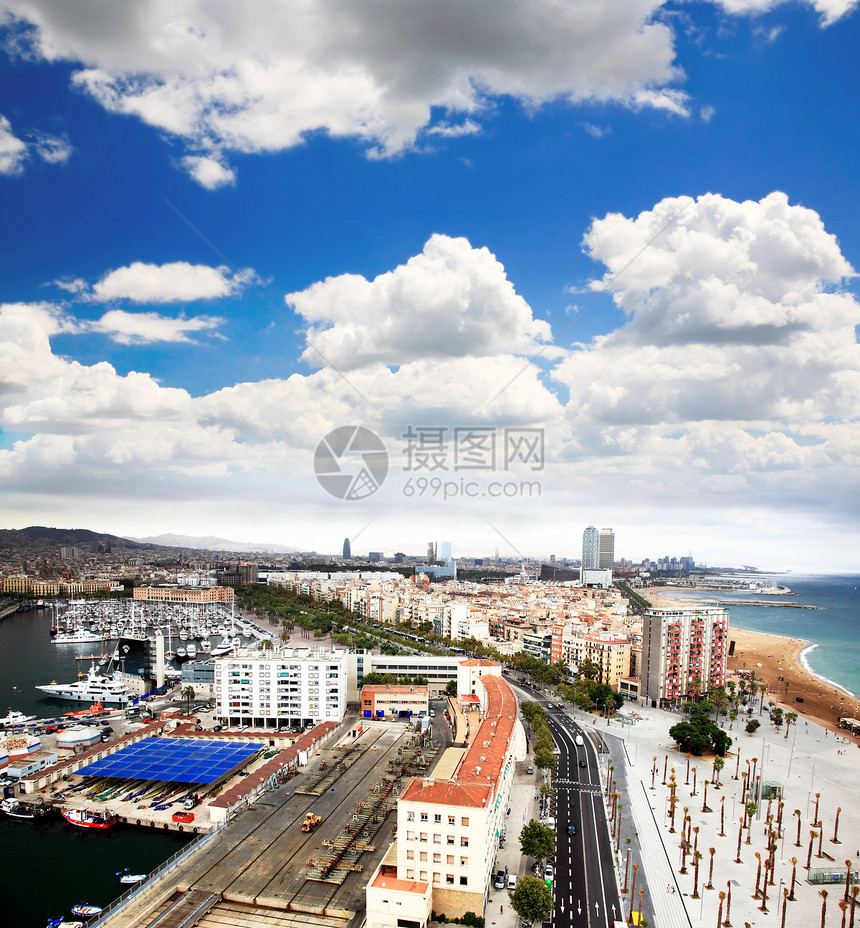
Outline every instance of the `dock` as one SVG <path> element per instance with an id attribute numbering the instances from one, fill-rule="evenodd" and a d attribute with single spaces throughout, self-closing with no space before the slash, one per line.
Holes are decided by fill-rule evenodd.
<path id="1" fill-rule="evenodd" d="M 281 786 L 260 794 L 255 801 L 164 873 L 147 883 L 116 908 L 110 908 L 92 924 L 102 928 L 175 928 L 193 923 L 201 928 L 335 928 L 358 928 L 364 919 L 366 874 L 371 874 L 393 841 L 394 803 L 407 777 L 425 774 L 437 754 L 438 744 L 398 723 L 372 721 L 357 738 L 349 738 L 349 727 L 340 728 L 344 737 L 319 753 L 308 767 Z M 308 811 L 322 817 L 321 825 L 305 833 L 300 827 Z"/>

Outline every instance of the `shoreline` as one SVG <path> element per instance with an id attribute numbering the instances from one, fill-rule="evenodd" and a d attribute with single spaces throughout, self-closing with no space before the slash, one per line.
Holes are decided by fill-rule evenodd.
<path id="1" fill-rule="evenodd" d="M 757 679 L 767 685 L 765 699 L 831 729 L 846 733 L 844 729 L 838 729 L 839 717 L 860 715 L 860 703 L 856 694 L 840 684 L 813 670 L 809 662 L 809 654 L 818 647 L 818 643 L 810 640 L 762 632 L 739 626 L 730 617 L 729 638 L 735 640 L 735 652 L 727 661 L 729 677 L 736 676 L 739 671 L 755 672 Z M 664 602 L 671 600 L 675 587 L 654 587 L 647 590 Z"/>

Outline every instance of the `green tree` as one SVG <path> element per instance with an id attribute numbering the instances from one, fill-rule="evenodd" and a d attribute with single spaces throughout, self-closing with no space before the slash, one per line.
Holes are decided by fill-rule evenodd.
<path id="1" fill-rule="evenodd" d="M 452 697 L 457 697 L 457 680 L 451 680 L 447 682 L 445 689 L 445 695 Z"/>
<path id="2" fill-rule="evenodd" d="M 541 862 L 555 853 L 555 832 L 532 818 L 522 829 L 520 836 L 520 844 L 523 855 L 533 858 Z"/>
<path id="3" fill-rule="evenodd" d="M 601 667 L 597 663 L 590 660 L 584 660 L 579 664 L 578 671 L 579 677 L 587 680 L 598 681 L 601 675 Z"/>
<path id="4" fill-rule="evenodd" d="M 745 729 L 748 734 L 753 735 L 757 730 L 761 724 L 758 719 L 750 719 L 746 724 Z"/>
<path id="5" fill-rule="evenodd" d="M 509 892 L 511 906 L 520 918 L 537 924 L 544 921 L 551 914 L 553 907 L 553 900 L 551 892 L 543 880 L 533 876 L 524 876 L 518 883 L 515 889 Z"/>
<path id="6" fill-rule="evenodd" d="M 536 747 L 534 755 L 535 764 L 538 768 L 546 770 L 555 767 L 558 759 L 553 750 L 542 747 Z"/>
<path id="7" fill-rule="evenodd" d="M 191 705 L 195 698 L 195 691 L 192 685 L 186 685 L 181 691 L 181 696 L 186 702 L 186 715 L 190 714 Z"/>
<path id="8" fill-rule="evenodd" d="M 714 721 L 719 724 L 719 717 L 720 713 L 725 711 L 729 705 L 730 701 L 729 695 L 724 686 L 712 686 L 708 693 L 709 700 L 715 708 L 715 716 Z"/>

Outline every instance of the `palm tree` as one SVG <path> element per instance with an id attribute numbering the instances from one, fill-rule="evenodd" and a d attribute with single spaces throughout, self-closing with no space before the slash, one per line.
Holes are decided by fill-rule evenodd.
<path id="1" fill-rule="evenodd" d="M 186 715 L 190 714 L 191 703 L 194 701 L 196 693 L 192 685 L 186 685 L 181 691 L 181 696 L 186 702 Z"/>
<path id="2" fill-rule="evenodd" d="M 719 774 L 725 766 L 725 762 L 724 758 L 720 756 L 716 756 L 714 760 L 714 774 L 713 781 L 715 788 L 719 788 L 721 786 Z"/>

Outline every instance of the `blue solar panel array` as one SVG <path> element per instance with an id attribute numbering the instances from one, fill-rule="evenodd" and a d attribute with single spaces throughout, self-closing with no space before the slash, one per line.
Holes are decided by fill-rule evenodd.
<path id="1" fill-rule="evenodd" d="M 177 739 L 152 737 L 148 738 L 115 753 L 80 770 L 79 775 L 137 779 L 200 784 L 209 784 L 217 781 L 245 762 L 265 745 L 258 743 L 233 743 L 213 740 Z"/>

